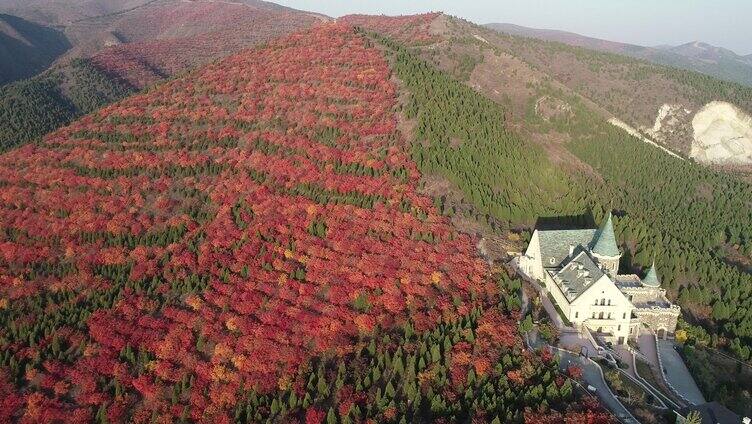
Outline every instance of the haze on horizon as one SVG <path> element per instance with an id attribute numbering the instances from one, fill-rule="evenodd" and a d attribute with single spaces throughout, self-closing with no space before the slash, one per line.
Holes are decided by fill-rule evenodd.
<path id="1" fill-rule="evenodd" d="M 396 0 L 304 0 L 281 0 L 277 3 L 300 9 L 322 13 L 334 17 L 355 13 L 396 15 L 440 11 L 467 19 L 479 24 L 494 23 L 509 23 L 535 28 L 563 30 L 597 38 L 646 46 L 677 45 L 698 41 L 729 49 L 740 55 L 752 55 L 752 31 L 748 21 L 752 14 L 752 2 L 744 0 L 719 0 L 712 2 L 701 0 L 610 0 L 606 2 L 599 0 L 478 0 L 474 1 L 430 0 L 415 0 L 408 2 Z"/>

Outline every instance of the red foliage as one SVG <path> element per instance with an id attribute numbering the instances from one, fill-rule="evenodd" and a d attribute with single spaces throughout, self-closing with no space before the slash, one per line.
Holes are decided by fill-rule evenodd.
<path id="1" fill-rule="evenodd" d="M 91 57 L 93 63 L 101 70 L 110 75 L 116 76 L 134 87 L 142 88 L 181 71 L 212 60 L 312 25 L 320 20 L 310 14 L 227 2 L 184 2 L 179 4 L 146 9 L 145 13 L 133 14 L 117 22 L 116 33 L 131 42 L 106 48 L 98 52 Z"/>
<path id="2" fill-rule="evenodd" d="M 326 414 L 325 412 L 314 407 L 311 407 L 307 409 L 305 416 L 305 424 L 320 424 L 324 421 Z"/>
<path id="3" fill-rule="evenodd" d="M 349 15 L 340 19 L 344 21 L 356 26 L 385 35 L 405 43 L 416 44 L 426 44 L 435 43 L 441 41 L 441 37 L 433 33 L 431 26 L 434 21 L 442 15 L 439 13 L 427 13 L 414 15 L 396 16 L 370 15 Z"/>
<path id="4" fill-rule="evenodd" d="M 576 380 L 580 380 L 582 377 L 582 369 L 579 367 L 575 365 L 570 365 L 567 369 L 567 373 L 569 377 Z"/>
<path id="5" fill-rule="evenodd" d="M 97 299 L 115 285 L 123 285 L 111 308 L 101 308 L 90 315 L 84 332 L 73 332 L 65 337 L 86 347 L 74 364 L 47 369 L 34 376 L 46 390 L 30 388 L 25 403 L 6 395 L 6 410 L 20 409 L 33 420 L 77 410 L 92 413 L 102 404 L 113 419 L 128 411 L 136 421 L 155 415 L 176 418 L 183 410 L 170 405 L 171 387 L 187 375 L 194 377 L 191 393 L 180 400 L 192 418 L 225 419 L 242 387 L 272 392 L 314 354 L 351 352 L 358 335 L 413 320 L 417 331 L 467 313 L 475 305 L 469 293 L 490 293 L 485 263 L 475 255 L 475 241 L 453 230 L 447 219 L 437 214 L 430 199 L 416 192 L 419 175 L 395 122 L 396 89 L 384 56 L 345 24 L 329 24 L 226 59 L 108 107 L 46 137 L 43 144 L 27 146 L 0 156 L 0 198 L 6 207 L 0 217 L 0 227 L 14 230 L 15 237 L 0 236 L 0 296 L 13 300 L 36 294 L 42 288 L 73 290 L 85 302 L 87 296 Z M 478 344 L 494 355 L 517 341 L 513 323 L 491 310 L 481 319 Z M 40 262 L 69 267 L 66 272 L 41 274 L 29 282 L 24 280 Z M 149 356 L 140 374 L 123 359 L 126 348 Z M 477 373 L 486 373 L 491 362 L 477 351 L 463 369 L 473 365 Z M 126 393 L 117 399 L 101 382 L 116 379 Z M 163 243 L 151 236 L 179 227 L 185 229 Z M 104 271 L 112 268 L 129 270 L 125 284 Z M 359 295 L 367 297 L 368 310 L 354 307 Z M 325 224 L 325 233 L 313 233 L 310 226 Z M 433 244 L 412 236 L 431 233 Z M 26 348 L 16 346 L 11 353 L 21 356 Z"/>
<path id="6" fill-rule="evenodd" d="M 18 409 L 23 405 L 24 401 L 20 395 L 16 393 L 12 385 L 8 381 L 8 377 L 5 372 L 0 372 L 0 396 L 2 400 L 0 400 L 0 422 L 9 422 L 13 421 L 12 418 Z"/>

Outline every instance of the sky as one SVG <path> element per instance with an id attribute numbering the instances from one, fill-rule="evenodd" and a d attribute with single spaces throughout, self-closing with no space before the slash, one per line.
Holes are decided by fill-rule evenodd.
<path id="1" fill-rule="evenodd" d="M 665 44 L 676 45 L 698 40 L 730 49 L 742 55 L 752 54 L 752 0 L 433 0 L 270 0 L 297 9 L 319 12 L 334 17 L 355 13 L 398 15 L 435 11 L 440 11 L 481 24 L 495 22 L 511 23 L 528 27 L 563 30 L 603 39 L 648 46 Z"/>

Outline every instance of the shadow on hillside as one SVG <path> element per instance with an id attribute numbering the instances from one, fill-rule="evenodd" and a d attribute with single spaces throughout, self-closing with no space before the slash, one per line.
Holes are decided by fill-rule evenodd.
<path id="1" fill-rule="evenodd" d="M 579 215 L 551 216 L 553 217 L 539 217 L 536 221 L 535 228 L 541 230 L 557 230 L 564 229 L 587 228 L 597 228 L 597 225 L 591 212 L 587 212 L 587 213 Z"/>

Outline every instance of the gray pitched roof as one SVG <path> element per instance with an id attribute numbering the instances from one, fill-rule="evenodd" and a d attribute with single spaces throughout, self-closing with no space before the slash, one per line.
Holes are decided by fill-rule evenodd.
<path id="1" fill-rule="evenodd" d="M 596 234 L 592 250 L 595 254 L 606 257 L 614 257 L 620 255 L 616 242 L 616 238 L 614 233 L 611 213 L 609 213 L 607 218 Z"/>
<path id="2" fill-rule="evenodd" d="M 544 267 L 560 267 L 570 254 L 570 247 L 577 249 L 579 245 L 585 248 L 589 247 L 597 230 L 593 229 L 578 229 L 574 230 L 538 230 L 541 253 L 541 258 Z M 551 263 L 552 257 L 554 261 Z"/>
<path id="3" fill-rule="evenodd" d="M 569 301 L 571 301 L 575 299 L 596 281 L 604 275 L 599 266 L 593 260 L 587 252 L 583 251 L 578 254 L 561 269 L 557 272 L 551 272 L 551 276 Z"/>
<path id="4" fill-rule="evenodd" d="M 655 263 L 654 261 L 652 265 L 649 269 L 645 276 L 642 280 L 642 284 L 649 287 L 660 287 L 660 282 L 657 273 Z"/>
<path id="5" fill-rule="evenodd" d="M 617 286 L 625 288 L 638 288 L 642 286 L 642 283 L 640 277 L 634 274 L 619 274 L 621 275 L 616 275 L 614 279 Z"/>

